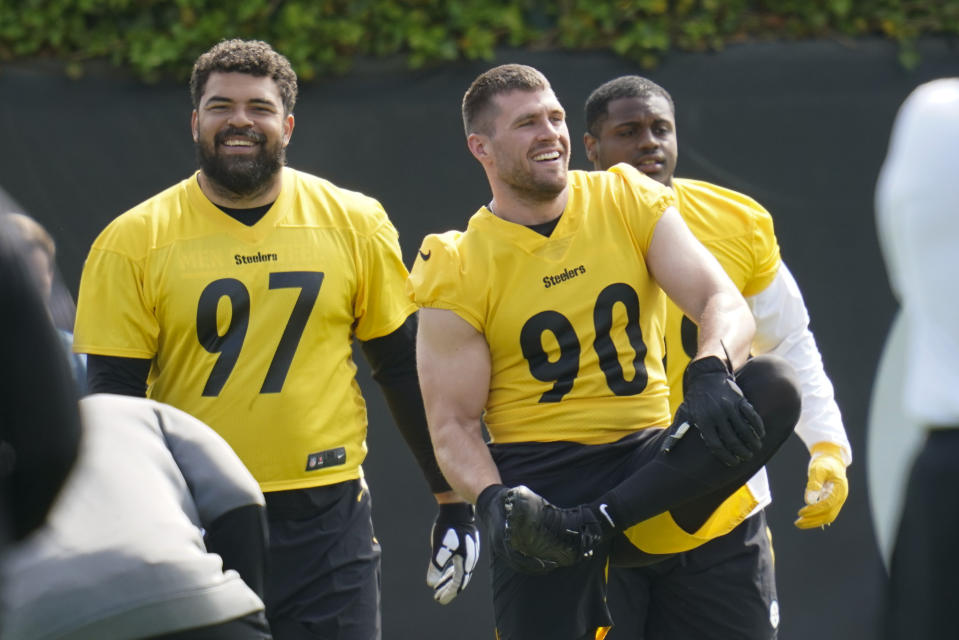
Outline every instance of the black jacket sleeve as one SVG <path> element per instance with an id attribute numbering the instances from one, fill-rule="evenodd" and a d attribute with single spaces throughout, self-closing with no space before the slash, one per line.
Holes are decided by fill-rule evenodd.
<path id="1" fill-rule="evenodd" d="M 417 315 L 412 313 L 401 327 L 389 335 L 361 343 L 364 354 L 371 367 L 373 378 L 381 388 L 394 419 L 423 473 L 433 493 L 439 493 L 451 490 L 436 461 L 428 429 L 423 402 L 416 369 L 416 355 L 415 348 Z"/>
<path id="2" fill-rule="evenodd" d="M 268 526 L 264 507 L 256 503 L 236 508 L 215 519 L 205 530 L 205 542 L 208 550 L 221 556 L 224 570 L 231 569 L 236 570 L 251 589 L 255 591 L 260 598 L 264 599 L 265 574 L 267 570 L 268 548 Z"/>
<path id="3" fill-rule="evenodd" d="M 108 393 L 139 397 L 146 397 L 147 380 L 152 360 L 148 359 L 132 358 L 87 354 L 87 383 L 88 393 Z"/>

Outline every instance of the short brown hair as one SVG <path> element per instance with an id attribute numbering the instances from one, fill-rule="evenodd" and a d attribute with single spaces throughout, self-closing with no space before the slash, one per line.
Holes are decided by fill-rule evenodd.
<path id="1" fill-rule="evenodd" d="M 476 132 L 491 135 L 491 123 L 496 114 L 489 110 L 496 96 L 516 90 L 529 91 L 537 91 L 551 88 L 549 82 L 541 72 L 530 66 L 518 64 L 505 64 L 493 68 L 483 73 L 474 80 L 465 94 L 462 103 L 462 115 L 466 135 Z"/>
<path id="2" fill-rule="evenodd" d="M 259 40 L 248 40 L 232 39 L 219 42 L 197 59 L 193 68 L 190 81 L 190 88 L 193 107 L 198 108 L 208 79 L 211 74 L 217 72 L 229 73 L 234 72 L 247 74 L 258 77 L 268 76 L 274 80 L 277 84 L 286 114 L 292 113 L 296 101 L 298 89 L 297 78 L 288 59 L 273 49 L 270 44 Z"/>

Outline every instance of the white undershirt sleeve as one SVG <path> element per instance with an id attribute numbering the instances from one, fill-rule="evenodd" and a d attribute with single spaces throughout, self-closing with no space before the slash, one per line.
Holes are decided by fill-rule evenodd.
<path id="1" fill-rule="evenodd" d="M 824 370 L 822 359 L 813 335 L 809 329 L 809 317 L 801 292 L 786 264 L 782 263 L 772 283 L 758 294 L 746 298 L 757 324 L 752 352 L 758 355 L 770 353 L 785 358 L 795 369 L 801 386 L 802 408 L 796 432 L 810 450 L 814 444 L 826 441 L 840 445 L 847 466 L 852 460 L 852 452 L 834 396 L 834 389 Z"/>

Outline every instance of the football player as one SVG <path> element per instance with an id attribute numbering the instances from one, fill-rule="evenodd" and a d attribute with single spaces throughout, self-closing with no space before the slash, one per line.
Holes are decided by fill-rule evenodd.
<path id="1" fill-rule="evenodd" d="M 476 502 L 492 546 L 492 583 L 496 630 L 501 640 L 602 638 L 612 622 L 605 601 L 605 568 L 610 552 L 634 562 L 655 562 L 727 532 L 746 517 L 754 505 L 726 499 L 765 463 L 792 430 L 800 407 L 790 365 L 772 355 L 746 361 L 754 330 L 752 315 L 737 288 L 681 221 L 672 192 L 627 164 L 608 172 L 568 171 L 570 144 L 565 112 L 543 74 L 529 66 L 501 65 L 478 76 L 463 98 L 463 117 L 469 150 L 485 169 L 493 199 L 470 219 L 467 231 L 426 236 L 412 270 L 408 289 L 421 308 L 417 358 L 431 433 L 440 467 L 458 494 Z M 662 357 L 666 293 L 701 327 L 698 348 L 685 373 L 686 399 L 672 426 Z M 483 440 L 484 420 L 493 443 Z"/>
<path id="2" fill-rule="evenodd" d="M 851 450 L 816 341 L 809 329 L 809 317 L 799 288 L 781 257 L 770 214 L 750 197 L 708 182 L 673 177 L 679 156 L 674 104 L 671 95 L 658 84 L 638 76 L 622 76 L 595 88 L 586 102 L 585 152 L 597 170 L 625 162 L 674 191 L 679 213 L 694 234 L 714 256 L 744 296 L 755 319 L 756 333 L 750 349 L 753 354 L 774 353 L 786 358 L 797 372 L 802 390 L 802 411 L 796 430 L 810 452 L 805 501 L 795 525 L 805 529 L 827 525 L 836 518 L 849 492 L 845 469 L 851 461 Z M 740 488 L 737 498 L 754 505 L 749 518 L 726 535 L 655 566 L 610 569 L 610 605 L 617 624 L 609 638 L 631 640 L 688 637 L 775 639 L 779 620 L 772 545 L 763 509 L 772 501 L 765 468 Z M 666 316 L 666 373 L 670 391 L 670 411 L 675 412 L 683 401 L 682 375 L 696 350 L 697 326 L 671 301 Z"/>
<path id="3" fill-rule="evenodd" d="M 270 572 L 267 578 L 266 605 L 272 632 L 281 640 L 329 635 L 351 640 L 380 638 L 380 547 L 373 533 L 370 496 L 361 465 L 366 455 L 367 412 L 355 376 L 351 342 L 358 339 L 403 434 L 417 458 L 440 505 L 434 538 L 437 543 L 428 578 L 440 601 L 451 599 L 468 582 L 475 557 L 476 532 L 472 507 L 452 493 L 433 459 L 415 368 L 415 308 L 403 291 L 406 275 L 396 230 L 377 200 L 285 166 L 285 150 L 293 135 L 297 78 L 287 59 L 263 41 L 225 40 L 197 59 L 189 82 L 194 107 L 190 123 L 200 170 L 115 219 L 94 241 L 81 278 L 74 350 L 88 354 L 90 390 L 147 396 L 170 404 L 203 420 L 229 442 L 265 492 L 270 529 Z"/>

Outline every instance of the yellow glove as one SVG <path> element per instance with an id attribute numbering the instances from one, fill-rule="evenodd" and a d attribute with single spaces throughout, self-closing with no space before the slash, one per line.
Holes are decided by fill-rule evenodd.
<path id="1" fill-rule="evenodd" d="M 806 506 L 798 511 L 799 518 L 794 523 L 800 530 L 824 526 L 833 522 L 838 515 L 848 495 L 848 482 L 846 474 L 846 465 L 839 445 L 828 442 L 822 442 L 813 446 L 808 469 L 808 480 L 805 492 Z"/>

